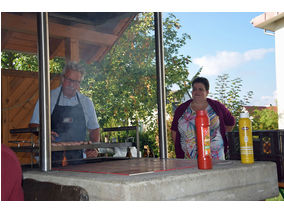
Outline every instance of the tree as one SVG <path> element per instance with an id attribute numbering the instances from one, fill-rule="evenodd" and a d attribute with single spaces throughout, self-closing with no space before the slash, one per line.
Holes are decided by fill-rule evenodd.
<path id="1" fill-rule="evenodd" d="M 147 120 L 148 117 L 153 117 L 153 113 L 156 108 L 156 77 L 155 50 L 153 13 L 140 13 L 120 39 L 101 63 L 95 63 L 87 67 L 87 74 L 86 79 L 83 83 L 84 92 L 92 97 L 100 115 L 101 125 L 107 125 L 108 121 L 115 119 L 118 124 L 127 124 L 129 120 L 131 124 L 135 124 L 140 120 Z M 187 66 L 190 62 L 190 56 L 178 55 L 178 51 L 190 37 L 186 33 L 179 38 L 177 31 L 181 26 L 173 14 L 164 20 L 164 34 L 166 85 L 167 92 L 171 89 L 172 85 L 177 84 L 183 89 L 186 85 L 188 74 Z"/>
<path id="2" fill-rule="evenodd" d="M 38 59 L 37 55 L 28 54 L 24 53 L 17 53 L 9 51 L 2 51 L 1 56 L 1 68 L 4 69 L 27 71 L 38 72 Z M 64 59 L 60 58 L 54 58 L 49 61 L 50 71 L 50 73 L 61 73 L 62 70 L 65 64 L 65 63 Z"/>
<path id="3" fill-rule="evenodd" d="M 86 66 L 87 71 L 87 75 L 82 85 L 82 91 L 94 100 L 100 126 L 107 127 L 116 124 L 117 126 L 130 125 L 136 125 L 140 120 L 147 126 L 147 130 L 153 132 L 157 135 L 157 115 L 155 111 L 157 107 L 156 80 L 155 48 L 154 25 L 153 13 L 140 13 L 135 19 L 116 44 L 110 51 L 101 63 L 96 63 Z M 173 85 L 178 85 L 183 94 L 167 97 L 167 105 L 168 113 L 172 114 L 171 107 L 172 101 L 176 100 L 180 101 L 184 94 L 184 91 L 189 89 L 191 85 L 188 79 L 189 73 L 187 67 L 190 62 L 190 56 L 179 55 L 179 49 L 186 44 L 186 42 L 191 37 L 187 34 L 178 35 L 178 31 L 181 27 L 178 19 L 172 14 L 164 19 L 163 24 L 164 45 L 166 84 L 166 91 L 168 96 Z"/>
<path id="4" fill-rule="evenodd" d="M 239 78 L 234 79 L 230 80 L 229 74 L 222 74 L 224 75 L 219 75 L 216 80 L 215 92 L 213 93 L 213 97 L 225 105 L 231 112 L 236 119 L 236 124 L 238 123 L 240 113 L 242 112 L 244 106 L 250 103 L 250 99 L 251 99 L 253 95 L 253 91 L 250 91 L 246 93 L 247 94 L 242 97 L 241 98 L 240 94 L 242 87 L 242 80 Z M 236 125 L 234 129 L 238 129 L 238 125 Z"/>
<path id="5" fill-rule="evenodd" d="M 253 116 L 252 123 L 253 130 L 273 130 L 278 129 L 278 113 L 273 111 L 273 110 L 268 109 L 265 109 L 261 110 L 254 110 L 252 114 L 251 113 L 252 118 Z"/>
<path id="6" fill-rule="evenodd" d="M 37 71 L 38 69 L 38 65 L 37 56 L 35 55 L 20 53 L 16 53 L 8 51 L 3 51 L 1 55 L 1 64 L 2 68 L 17 70 L 28 71 Z"/>

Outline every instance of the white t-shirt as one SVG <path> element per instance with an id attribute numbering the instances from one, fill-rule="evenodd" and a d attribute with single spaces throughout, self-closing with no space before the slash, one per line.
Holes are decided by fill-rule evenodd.
<path id="1" fill-rule="evenodd" d="M 86 127 L 90 130 L 99 128 L 99 124 L 98 124 L 96 112 L 92 101 L 89 98 L 78 92 L 77 93 L 77 94 L 79 98 L 84 112 L 86 123 Z M 78 104 L 77 95 L 73 96 L 75 97 L 69 98 L 63 95 L 62 91 L 58 105 L 62 106 L 74 106 Z M 50 101 L 51 115 L 54 109 L 62 86 L 60 86 L 50 92 Z M 39 101 L 37 101 L 30 123 L 34 123 L 39 124 Z"/>

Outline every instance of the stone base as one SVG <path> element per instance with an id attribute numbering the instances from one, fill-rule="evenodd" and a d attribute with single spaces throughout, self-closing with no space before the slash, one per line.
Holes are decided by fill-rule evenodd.
<path id="1" fill-rule="evenodd" d="M 27 178 L 23 180 L 24 200 L 27 201 L 87 201 L 90 199 L 86 190 L 78 186 L 71 186 L 61 185 L 53 183 L 47 182 L 42 182 Z"/>
<path id="2" fill-rule="evenodd" d="M 140 200 L 147 201 L 186 200 L 217 200 L 221 201 L 228 200 L 263 200 L 279 195 L 278 186 L 276 164 L 272 162 L 256 162 L 253 164 L 243 164 L 239 161 L 213 161 L 213 170 L 199 170 L 196 164 L 196 160 L 169 159 L 165 160 L 155 159 L 147 158 L 149 159 L 139 159 L 125 160 L 121 161 L 122 166 L 121 171 L 126 171 L 125 164 L 127 162 L 130 168 L 138 162 L 142 162 L 148 167 L 153 164 L 157 164 L 158 161 L 165 166 L 165 162 L 176 161 L 184 161 L 191 165 L 196 165 L 192 168 L 174 169 L 167 171 L 150 171 L 138 174 L 125 175 L 109 174 L 104 174 L 89 172 L 59 171 L 42 172 L 33 170 L 24 172 L 24 178 L 30 178 L 40 181 L 46 181 L 62 185 L 79 186 L 86 190 L 90 200 Z M 94 163 L 94 167 L 111 167 L 113 162 Z"/>

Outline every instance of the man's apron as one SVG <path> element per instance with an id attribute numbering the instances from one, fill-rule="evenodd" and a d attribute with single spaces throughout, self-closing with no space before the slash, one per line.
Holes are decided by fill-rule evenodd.
<path id="1" fill-rule="evenodd" d="M 62 87 L 56 102 L 56 104 L 51 116 L 51 130 L 59 134 L 59 136 L 55 142 L 71 142 L 86 141 L 86 125 L 84 112 L 81 103 L 76 92 L 78 104 L 74 106 L 60 106 L 59 103 L 60 97 L 62 93 Z M 68 161 L 68 164 L 76 164 L 80 162 L 79 160 L 83 158 L 82 150 L 73 150 L 69 151 L 65 151 L 65 155 Z M 53 165 L 61 165 L 63 157 L 63 151 L 58 151 L 56 152 L 52 152 L 52 161 Z"/>

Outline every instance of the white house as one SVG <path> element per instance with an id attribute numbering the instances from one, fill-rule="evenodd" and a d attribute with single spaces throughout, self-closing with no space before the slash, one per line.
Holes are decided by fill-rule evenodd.
<path id="1" fill-rule="evenodd" d="M 259 28 L 264 29 L 265 32 L 270 31 L 275 37 L 275 55 L 276 75 L 277 100 L 278 106 L 278 117 L 279 115 L 278 123 L 279 129 L 284 129 L 284 12 L 266 12 L 261 15 L 254 18 L 251 22 L 253 26 Z"/>

